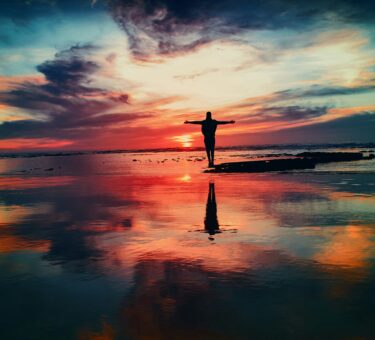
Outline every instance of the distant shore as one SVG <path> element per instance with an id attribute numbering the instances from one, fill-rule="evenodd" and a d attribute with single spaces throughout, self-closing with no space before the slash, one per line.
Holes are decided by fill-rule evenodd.
<path id="1" fill-rule="evenodd" d="M 168 148 L 146 149 L 127 149 L 103 150 L 59 151 L 38 151 L 16 152 L 0 152 L 0 158 L 21 158 L 44 157 L 69 156 L 74 156 L 96 154 L 101 154 L 142 153 L 178 152 L 204 151 L 204 147 L 197 147 L 193 148 Z M 221 151 L 219 150 L 251 151 L 272 149 L 273 150 L 286 150 L 290 149 L 299 150 L 339 149 L 340 148 L 345 149 L 356 148 L 371 149 L 375 149 L 375 142 L 370 142 L 366 143 L 337 143 L 315 144 L 275 144 L 253 145 L 246 145 L 222 147 L 217 147 L 216 150 Z M 361 150 L 364 152 L 373 152 L 373 150 Z"/>

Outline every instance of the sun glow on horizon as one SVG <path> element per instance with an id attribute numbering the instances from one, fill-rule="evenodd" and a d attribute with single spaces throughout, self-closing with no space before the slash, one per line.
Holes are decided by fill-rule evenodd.
<path id="1" fill-rule="evenodd" d="M 192 178 L 189 174 L 185 174 L 185 175 L 179 178 L 180 181 L 185 182 L 191 182 Z"/>
<path id="2" fill-rule="evenodd" d="M 181 144 L 181 146 L 185 148 L 192 147 L 194 139 L 193 139 L 192 135 L 188 134 L 183 135 L 175 136 L 171 138 L 172 140 L 177 142 Z"/>

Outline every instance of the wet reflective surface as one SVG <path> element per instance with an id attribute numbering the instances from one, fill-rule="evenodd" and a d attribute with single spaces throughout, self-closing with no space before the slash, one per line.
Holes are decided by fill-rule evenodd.
<path id="1" fill-rule="evenodd" d="M 327 165 L 314 171 L 300 173 L 242 174 L 209 175 L 201 173 L 203 165 L 198 154 L 98 155 L 0 160 L 0 288 L 2 292 L 0 330 L 2 339 L 307 339 L 374 339 L 375 300 L 373 292 L 375 281 L 374 245 L 375 235 L 375 162 Z"/>

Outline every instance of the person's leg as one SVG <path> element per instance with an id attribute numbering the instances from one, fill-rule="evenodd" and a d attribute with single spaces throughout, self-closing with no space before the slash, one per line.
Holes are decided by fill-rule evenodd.
<path id="1" fill-rule="evenodd" d="M 209 150 L 210 158 L 209 167 L 212 167 L 213 166 L 212 155 L 212 147 L 210 144 Z"/>
<path id="2" fill-rule="evenodd" d="M 211 149 L 211 166 L 214 166 L 214 160 L 215 144 L 215 139 L 212 140 Z"/>
<path id="3" fill-rule="evenodd" d="M 208 140 L 205 139 L 205 147 L 208 160 L 208 165 L 210 168 L 211 162 L 210 146 Z"/>
<path id="4" fill-rule="evenodd" d="M 213 167 L 214 165 L 214 153 L 215 143 L 215 139 L 213 138 L 211 138 L 209 142 L 210 159 L 210 166 Z"/>

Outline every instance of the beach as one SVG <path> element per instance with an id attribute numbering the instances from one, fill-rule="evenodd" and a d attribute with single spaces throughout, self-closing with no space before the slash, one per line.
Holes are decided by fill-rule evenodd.
<path id="1" fill-rule="evenodd" d="M 316 339 L 371 339 L 375 337 L 375 301 L 372 294 L 375 281 L 375 160 L 322 164 L 308 170 L 250 174 L 246 173 L 215 174 L 202 172 L 207 165 L 203 151 L 170 152 L 94 153 L 60 156 L 0 158 L 0 253 L 1 325 L 2 339 Z M 216 163 L 259 159 L 278 158 L 302 151 L 290 148 L 266 150 L 217 150 Z"/>

